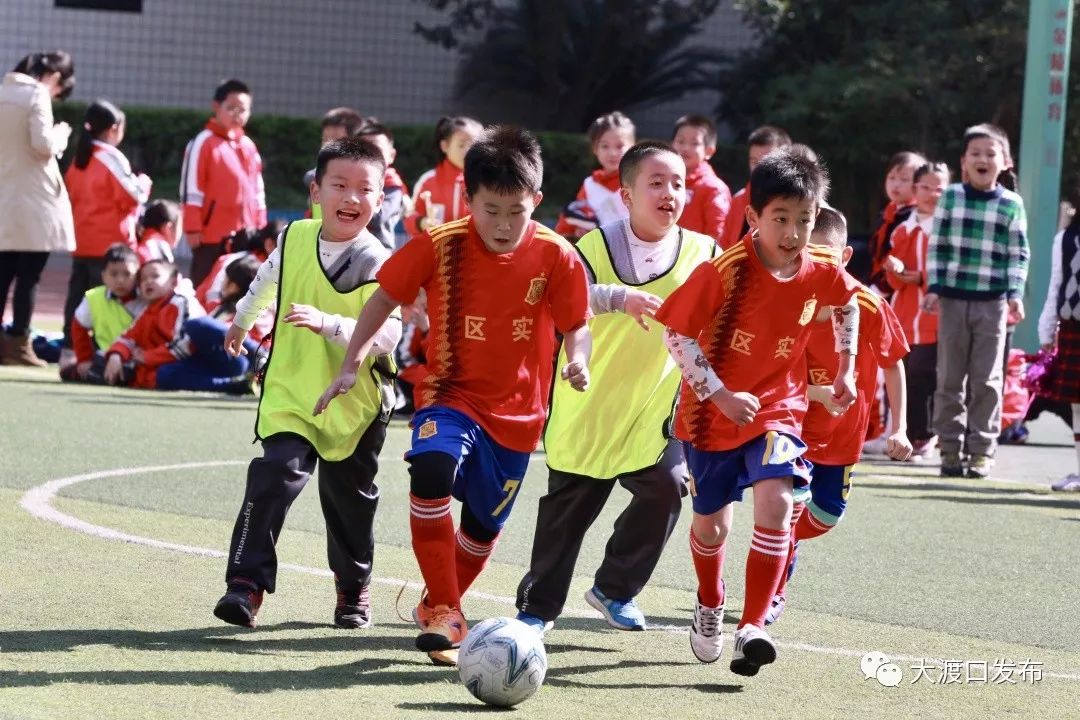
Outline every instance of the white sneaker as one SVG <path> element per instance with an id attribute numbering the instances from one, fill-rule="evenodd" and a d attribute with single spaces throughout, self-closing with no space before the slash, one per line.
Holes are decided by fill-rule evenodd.
<path id="1" fill-rule="evenodd" d="M 1051 489 L 1055 491 L 1080 491 L 1080 475 L 1074 474 L 1070 474 L 1061 480 L 1051 485 Z"/>
<path id="2" fill-rule="evenodd" d="M 690 638 L 691 649 L 696 658 L 703 663 L 713 663 L 721 657 L 723 643 L 722 624 L 723 620 L 724 604 L 716 608 L 710 608 L 696 601 L 695 606 L 694 619 L 691 627 Z"/>
<path id="3" fill-rule="evenodd" d="M 730 670 L 734 673 L 745 676 L 753 676 L 757 674 L 761 666 L 772 663 L 776 660 L 777 654 L 776 646 L 766 631 L 754 625 L 745 625 L 737 631 L 735 638 L 735 645 Z"/>

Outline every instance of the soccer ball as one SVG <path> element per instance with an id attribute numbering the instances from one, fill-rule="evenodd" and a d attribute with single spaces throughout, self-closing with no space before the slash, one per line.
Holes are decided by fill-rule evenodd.
<path id="1" fill-rule="evenodd" d="M 461 681 L 473 696 L 489 705 L 509 707 L 519 704 L 534 694 L 544 681 L 547 668 L 546 652 L 539 633 L 516 619 L 499 617 L 485 620 L 470 629 L 458 655 L 458 668 Z"/>

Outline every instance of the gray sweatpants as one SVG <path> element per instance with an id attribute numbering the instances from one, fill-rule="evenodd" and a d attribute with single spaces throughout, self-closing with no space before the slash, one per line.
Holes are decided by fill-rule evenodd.
<path id="1" fill-rule="evenodd" d="M 1002 383 L 1002 363 L 1006 331 L 1007 304 L 1005 300 L 969 300 L 942 298 L 940 302 L 937 365 L 937 386 L 934 398 L 934 427 L 942 454 L 965 453 L 969 455 L 993 455 L 1001 427 Z"/>
<path id="2" fill-rule="evenodd" d="M 686 488 L 687 469 L 681 443 L 671 439 L 658 464 L 631 475 L 605 480 L 553 470 L 549 471 L 549 492 L 540 499 L 529 570 L 520 582 L 517 593 L 517 608 L 551 622 L 562 612 L 584 536 L 601 511 L 617 481 L 634 496 L 616 521 L 603 560 L 595 576 L 595 585 L 607 597 L 625 601 L 634 598 L 646 585 L 678 520 Z"/>

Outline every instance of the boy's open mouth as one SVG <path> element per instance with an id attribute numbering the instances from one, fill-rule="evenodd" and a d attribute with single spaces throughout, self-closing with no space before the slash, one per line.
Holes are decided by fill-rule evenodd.
<path id="1" fill-rule="evenodd" d="M 344 222 L 354 222 L 359 219 L 360 215 L 359 211 L 346 210 L 342 209 L 337 211 L 336 216 Z"/>

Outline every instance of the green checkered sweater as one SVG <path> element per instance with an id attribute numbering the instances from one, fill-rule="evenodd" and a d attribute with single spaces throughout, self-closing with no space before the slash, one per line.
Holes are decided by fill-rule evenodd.
<path id="1" fill-rule="evenodd" d="M 988 191 L 980 191 L 967 184 L 956 183 L 946 187 L 935 212 L 927 259 L 928 291 L 945 297 L 978 300 L 1022 297 L 1026 280 L 1029 257 L 1029 249 L 1026 233 L 1026 217 L 1022 199 L 1019 195 L 1000 186 Z"/>

